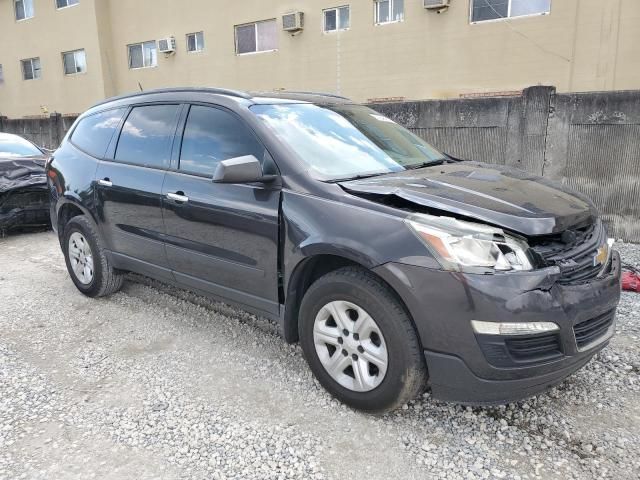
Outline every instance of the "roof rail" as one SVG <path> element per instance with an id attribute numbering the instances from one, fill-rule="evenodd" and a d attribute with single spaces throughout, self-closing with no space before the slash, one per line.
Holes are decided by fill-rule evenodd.
<path id="1" fill-rule="evenodd" d="M 272 93 L 292 94 L 309 95 L 318 96 L 322 96 L 341 99 L 346 100 L 351 100 L 350 98 L 336 94 L 319 92 L 300 91 L 281 90 L 283 91 L 274 92 Z"/>
<path id="2" fill-rule="evenodd" d="M 113 97 L 104 100 L 93 105 L 92 108 L 107 103 L 118 100 L 161 93 L 197 92 L 207 93 L 231 96 L 246 99 L 251 99 L 252 97 L 245 92 L 231 89 L 208 87 L 171 87 L 169 88 L 163 88 L 131 93 Z"/>

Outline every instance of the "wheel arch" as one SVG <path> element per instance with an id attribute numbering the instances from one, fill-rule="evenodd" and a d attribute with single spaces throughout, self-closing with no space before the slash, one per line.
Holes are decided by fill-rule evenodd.
<path id="1" fill-rule="evenodd" d="M 374 276 L 390 290 L 405 310 L 417 334 L 416 326 L 408 306 L 400 294 L 370 266 L 351 257 L 333 253 L 318 253 L 311 256 L 306 257 L 297 264 L 290 275 L 286 287 L 285 308 L 282 326 L 282 335 L 288 343 L 296 343 L 299 339 L 299 311 L 302 300 L 309 287 L 319 278 L 333 271 L 343 267 L 352 266 L 365 270 Z"/>
<path id="2" fill-rule="evenodd" d="M 57 215 L 56 224 L 59 240 L 61 241 L 64 234 L 64 226 L 73 218 L 80 215 L 85 216 L 96 225 L 95 219 L 89 210 L 73 199 L 66 198 L 57 206 Z"/>

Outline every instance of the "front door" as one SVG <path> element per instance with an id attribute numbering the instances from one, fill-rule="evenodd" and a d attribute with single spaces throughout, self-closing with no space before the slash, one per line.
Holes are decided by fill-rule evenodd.
<path id="1" fill-rule="evenodd" d="M 278 281 L 277 274 L 279 189 L 261 184 L 216 184 L 210 180 L 219 161 L 245 155 L 253 155 L 259 159 L 265 159 L 265 150 L 252 131 L 235 114 L 220 108 L 192 105 L 186 120 L 177 169 L 167 172 L 162 192 L 167 258 L 176 279 L 185 286 L 199 289 L 220 297 L 272 314 L 278 314 Z"/>
<path id="2" fill-rule="evenodd" d="M 97 207 L 101 220 L 103 234 L 108 247 L 113 253 L 115 265 L 156 276 L 172 279 L 163 243 L 164 227 L 162 215 L 162 187 L 166 171 L 169 165 L 172 146 L 181 105 L 146 105 L 133 108 L 125 121 L 111 160 L 101 161 L 96 172 Z"/>

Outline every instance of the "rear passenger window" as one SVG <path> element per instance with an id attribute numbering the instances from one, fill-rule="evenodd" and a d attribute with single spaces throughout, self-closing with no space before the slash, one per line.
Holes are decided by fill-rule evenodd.
<path id="1" fill-rule="evenodd" d="M 79 122 L 74 131 L 71 138 L 72 143 L 89 154 L 95 157 L 102 158 L 105 154 L 112 137 L 118 126 L 126 109 L 120 108 L 99 113 L 86 117 Z"/>
<path id="2" fill-rule="evenodd" d="M 219 161 L 247 155 L 254 155 L 262 163 L 265 150 L 255 136 L 242 121 L 232 114 L 217 108 L 198 106 L 192 106 L 186 123 L 181 150 L 180 165 L 180 170 L 212 176 Z"/>
<path id="3" fill-rule="evenodd" d="M 179 105 L 150 105 L 137 107 L 132 110 L 122 128 L 115 155 L 115 160 L 131 163 L 147 167 L 163 168 L 168 167 L 170 158 L 172 142 L 175 130 Z"/>

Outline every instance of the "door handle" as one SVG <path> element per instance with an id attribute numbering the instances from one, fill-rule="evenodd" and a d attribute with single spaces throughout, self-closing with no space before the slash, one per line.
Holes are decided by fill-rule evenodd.
<path id="1" fill-rule="evenodd" d="M 109 187 L 110 187 L 113 185 L 109 178 L 106 178 L 98 180 L 98 184 L 102 186 Z"/>
<path id="2" fill-rule="evenodd" d="M 168 199 L 176 201 L 176 202 L 185 203 L 189 201 L 188 197 L 182 194 L 182 192 L 177 192 L 179 193 L 167 193 L 167 197 Z"/>

